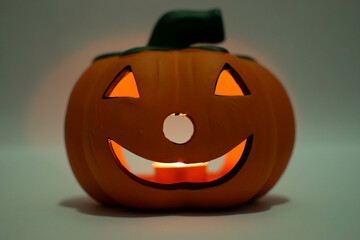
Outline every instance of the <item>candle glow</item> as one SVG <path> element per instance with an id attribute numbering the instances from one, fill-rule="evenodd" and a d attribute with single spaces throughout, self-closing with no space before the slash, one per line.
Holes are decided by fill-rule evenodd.
<path id="1" fill-rule="evenodd" d="M 195 163 L 185 163 L 180 161 L 171 163 L 157 162 L 152 162 L 150 166 L 155 171 L 149 173 L 138 175 L 136 170 L 129 166 L 123 153 L 123 148 L 113 140 L 108 139 L 108 143 L 112 152 L 116 158 L 127 171 L 145 180 L 160 184 L 172 184 L 184 182 L 195 183 L 200 183 L 212 181 L 220 178 L 233 169 L 241 157 L 244 151 L 247 140 L 245 140 L 224 155 L 224 160 L 218 170 L 212 172 L 210 169 L 212 161 Z M 144 164 L 148 162 L 144 160 Z"/>
<path id="2" fill-rule="evenodd" d="M 152 165 L 155 171 L 155 180 L 160 183 L 167 184 L 177 183 L 182 182 L 202 182 L 206 181 L 207 175 L 207 167 L 208 163 L 191 163 L 187 164 L 182 162 L 168 163 L 154 162 Z"/>
<path id="3" fill-rule="evenodd" d="M 191 163 L 187 164 L 182 162 L 169 163 L 155 162 L 151 165 L 155 168 L 183 168 L 194 167 L 205 166 L 205 168 L 208 164 L 207 162 L 195 163 Z"/>

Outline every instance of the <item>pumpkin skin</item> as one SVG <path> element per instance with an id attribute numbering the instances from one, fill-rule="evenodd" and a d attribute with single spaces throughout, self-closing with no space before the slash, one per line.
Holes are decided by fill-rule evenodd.
<path id="1" fill-rule="evenodd" d="M 230 54 L 196 49 L 188 49 L 179 51 L 146 51 L 128 56 L 107 58 L 95 61 L 79 80 L 71 95 L 67 112 L 65 134 L 67 150 L 72 168 L 81 186 L 95 199 L 103 203 L 116 203 L 130 207 L 163 209 L 187 207 L 206 208 L 233 206 L 263 195 L 274 185 L 286 167 L 292 149 L 294 138 L 294 120 L 290 102 L 283 88 L 273 75 L 256 62 L 239 58 Z M 107 139 L 111 137 L 122 146 L 139 156 L 159 162 L 176 162 L 179 158 L 184 159 L 184 163 L 205 162 L 220 156 L 252 134 L 254 136 L 251 151 L 245 164 L 235 176 L 221 185 L 197 190 L 187 189 L 170 190 L 153 188 L 139 183 L 128 177 L 118 165 L 108 145 Z M 174 145 L 163 136 L 162 125 L 165 118 L 173 112 L 184 112 L 189 114 L 195 122 L 196 133 L 189 143 L 181 145 Z M 252 94 L 244 96 L 215 96 L 214 91 L 215 82 L 225 63 L 230 64 L 244 80 Z M 131 66 L 137 82 L 141 98 L 123 98 L 103 99 L 102 96 L 116 75 L 127 65 Z"/>
<path id="2" fill-rule="evenodd" d="M 65 139 L 68 156 L 73 171 L 79 183 L 92 198 L 103 204 L 115 204 L 137 208 L 152 209 L 200 208 L 216 208 L 231 207 L 262 196 L 270 190 L 278 180 L 285 169 L 293 149 L 295 127 L 293 114 L 290 102 L 284 89 L 278 80 L 267 70 L 255 61 L 238 57 L 225 52 L 191 48 L 171 50 L 147 50 L 122 56 L 111 56 L 94 61 L 88 69 L 77 82 L 71 94 L 65 119 Z M 124 148 L 148 161 L 174 163 L 181 159 L 185 163 L 208 162 L 227 153 L 243 141 L 251 142 L 248 154 L 239 169 L 222 181 L 210 181 L 202 183 L 156 184 L 134 177 L 121 165 L 109 146 L 109 139 L 113 140 Z M 187 113 L 191 118 L 195 127 L 195 132 L 191 140 L 185 144 L 174 144 L 165 137 L 162 129 L 165 118 L 174 113 Z M 225 65 L 230 65 L 240 76 L 251 94 L 241 96 L 217 96 L 214 91 L 219 76 Z M 123 97 L 104 98 L 104 94 L 117 76 L 126 66 L 130 66 L 135 78 L 140 98 Z"/>

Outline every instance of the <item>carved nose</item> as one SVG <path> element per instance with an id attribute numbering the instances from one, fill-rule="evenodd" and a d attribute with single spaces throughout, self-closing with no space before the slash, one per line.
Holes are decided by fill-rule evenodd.
<path id="1" fill-rule="evenodd" d="M 184 144 L 190 141 L 194 134 L 195 128 L 194 129 L 194 124 L 192 120 L 187 114 L 181 113 L 174 113 L 170 115 L 164 120 L 163 127 L 163 131 L 166 138 L 172 142 L 176 144 Z"/>

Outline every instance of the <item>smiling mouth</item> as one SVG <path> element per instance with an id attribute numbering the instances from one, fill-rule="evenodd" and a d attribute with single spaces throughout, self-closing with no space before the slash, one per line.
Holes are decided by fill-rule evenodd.
<path id="1" fill-rule="evenodd" d="M 169 163 L 155 162 L 138 156 L 128 151 L 109 137 L 108 142 L 111 151 L 117 163 L 124 173 L 134 180 L 144 185 L 155 188 L 171 190 L 180 189 L 201 189 L 216 186 L 226 182 L 236 175 L 244 165 L 249 155 L 253 141 L 253 135 L 251 135 L 234 148 L 219 158 L 207 162 L 193 163 L 188 164 L 180 162 Z M 140 168 L 132 163 L 136 158 L 139 162 Z M 130 161 L 126 161 L 125 152 L 128 156 L 130 153 Z M 144 173 L 144 169 L 150 169 L 150 171 Z"/>

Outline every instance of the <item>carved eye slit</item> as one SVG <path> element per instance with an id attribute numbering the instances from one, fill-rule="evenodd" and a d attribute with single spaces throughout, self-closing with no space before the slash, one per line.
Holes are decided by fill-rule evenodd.
<path id="1" fill-rule="evenodd" d="M 226 63 L 223 68 L 216 82 L 215 87 L 215 95 L 220 96 L 239 96 L 250 95 L 250 92 L 240 75 L 227 63 Z"/>
<path id="2" fill-rule="evenodd" d="M 140 98 L 140 97 L 135 79 L 134 75 L 130 66 L 127 66 L 116 76 L 110 85 L 105 92 L 103 96 L 104 99 L 111 98 L 125 97 L 136 98 Z"/>

